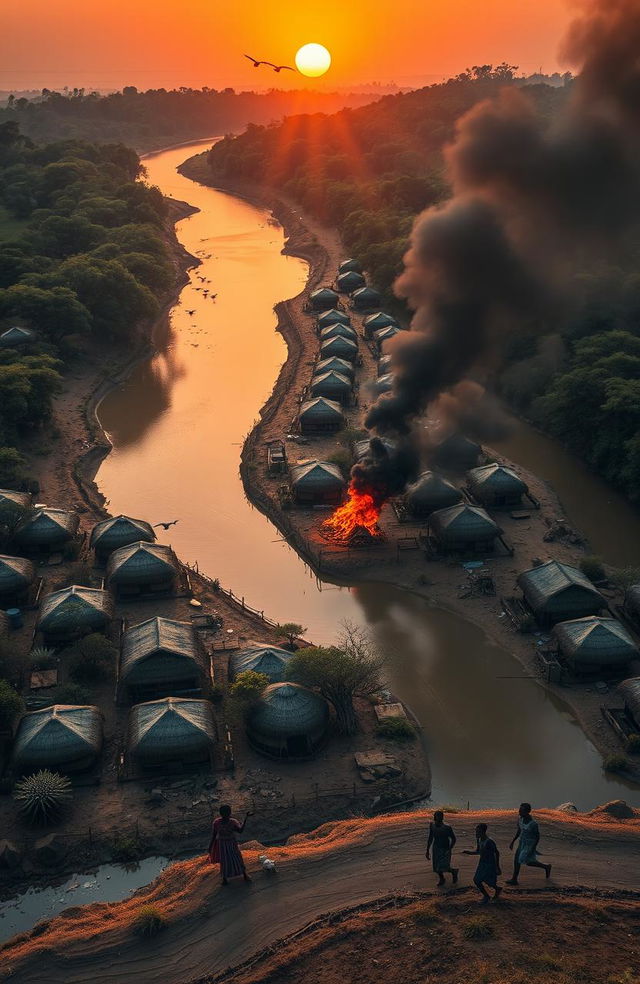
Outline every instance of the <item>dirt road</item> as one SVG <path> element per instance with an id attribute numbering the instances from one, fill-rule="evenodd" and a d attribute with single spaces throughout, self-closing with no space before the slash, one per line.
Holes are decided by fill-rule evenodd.
<path id="1" fill-rule="evenodd" d="M 257 851 L 246 851 L 254 883 L 232 882 L 226 889 L 219 886 L 217 874 L 203 859 L 178 863 L 131 900 L 110 905 L 96 904 L 67 911 L 29 939 L 22 939 L 0 951 L 0 979 L 25 984 L 56 984 L 116 984 L 134 979 L 137 984 L 178 984 L 224 971 L 323 914 L 400 890 L 430 891 L 435 879 L 424 856 L 427 813 L 415 813 L 330 824 L 284 848 L 268 849 L 279 869 L 274 877 L 257 869 Z M 620 823 L 603 814 L 576 817 L 543 810 L 537 814 L 541 824 L 543 861 L 553 863 L 552 879 L 546 884 L 540 871 L 523 870 L 522 889 L 546 892 L 561 886 L 637 891 L 637 859 L 640 846 L 640 817 Z M 480 817 L 486 821 L 503 854 L 504 878 L 509 876 L 511 860 L 508 844 L 516 824 L 512 813 L 464 814 L 449 817 L 459 838 L 457 848 L 473 847 L 473 828 Z M 131 929 L 137 911 L 144 904 L 154 904 L 166 914 L 167 928 L 152 940 L 143 942 Z M 458 854 L 461 890 L 467 889 L 475 867 L 475 858 Z M 518 889 L 505 889 L 505 895 L 516 895 Z"/>

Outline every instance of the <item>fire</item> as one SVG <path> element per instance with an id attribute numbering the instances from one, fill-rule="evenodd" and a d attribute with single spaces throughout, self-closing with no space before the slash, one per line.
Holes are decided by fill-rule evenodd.
<path id="1" fill-rule="evenodd" d="M 358 530 L 363 528 L 373 536 L 381 536 L 380 531 L 376 525 L 381 511 L 381 505 L 370 493 L 358 491 L 351 482 L 348 489 L 348 501 L 337 509 L 321 526 L 341 540 L 348 540 Z"/>

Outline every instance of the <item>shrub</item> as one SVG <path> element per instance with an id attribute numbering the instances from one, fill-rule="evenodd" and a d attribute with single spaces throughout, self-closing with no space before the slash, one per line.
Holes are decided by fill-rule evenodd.
<path id="1" fill-rule="evenodd" d="M 33 648 L 29 654 L 29 660 L 33 669 L 38 670 L 45 670 L 54 668 L 57 664 L 57 662 L 54 649 L 42 646 Z"/>
<path id="2" fill-rule="evenodd" d="M 112 677 L 115 669 L 117 655 L 117 651 L 113 644 L 102 635 L 98 633 L 92 633 L 81 640 L 72 647 L 69 654 L 69 673 L 74 682 L 89 685 L 105 681 Z"/>
<path id="3" fill-rule="evenodd" d="M 463 934 L 466 939 L 473 940 L 485 940 L 491 938 L 494 932 L 493 926 L 488 918 L 483 916 L 476 916 L 468 919 L 463 929 Z"/>
<path id="4" fill-rule="evenodd" d="M 11 685 L 5 680 L 0 680 L 0 731 L 11 729 L 16 718 L 25 711 L 25 705 L 23 699 Z"/>
<path id="5" fill-rule="evenodd" d="M 600 558 L 596 556 L 590 555 L 581 559 L 579 565 L 582 572 L 590 581 L 594 582 L 603 581 L 606 577 L 606 572 L 603 564 Z"/>
<path id="6" fill-rule="evenodd" d="M 605 757 L 603 761 L 603 769 L 607 772 L 617 772 L 625 770 L 627 767 L 627 761 L 623 754 L 612 754 Z"/>
<path id="7" fill-rule="evenodd" d="M 433 904 L 426 904 L 415 910 L 412 916 L 413 922 L 417 925 L 425 928 L 431 926 L 433 926 L 439 922 L 440 916 Z"/>
<path id="8" fill-rule="evenodd" d="M 416 736 L 416 731 L 413 725 L 406 719 L 402 717 L 393 717 L 382 720 L 377 726 L 376 733 L 379 737 L 397 741 L 407 741 L 414 740 Z"/>
<path id="9" fill-rule="evenodd" d="M 138 935 L 149 937 L 153 937 L 166 927 L 167 922 L 165 916 L 159 908 L 154 905 L 148 904 L 140 907 L 133 923 L 134 932 Z"/>
<path id="10" fill-rule="evenodd" d="M 239 674 L 230 688 L 230 694 L 233 700 L 242 704 L 248 704 L 257 699 L 264 690 L 270 683 L 269 678 L 264 674 L 252 670 L 248 670 Z"/>
<path id="11" fill-rule="evenodd" d="M 81 705 L 90 704 L 92 700 L 92 696 L 91 691 L 74 682 L 70 682 L 55 689 L 52 695 L 56 703 L 74 705 Z"/>
<path id="12" fill-rule="evenodd" d="M 71 799 L 72 793 L 70 780 L 65 776 L 46 770 L 42 770 L 17 782 L 14 791 L 14 798 L 18 804 L 19 811 L 26 820 L 36 823 L 50 823 L 57 819 Z"/>
<path id="13" fill-rule="evenodd" d="M 341 470 L 343 477 L 347 478 L 350 473 L 353 460 L 352 456 L 347 450 L 337 450 L 328 456 L 328 461 L 337 465 Z"/>
<path id="14" fill-rule="evenodd" d="M 640 754 L 640 734 L 636 733 L 631 733 L 627 738 L 625 747 L 627 752 L 633 754 Z"/>
<path id="15" fill-rule="evenodd" d="M 144 846 L 137 835 L 117 835 L 114 839 L 112 847 L 112 855 L 113 859 L 121 862 L 131 862 L 139 860 L 142 856 L 144 852 Z"/>

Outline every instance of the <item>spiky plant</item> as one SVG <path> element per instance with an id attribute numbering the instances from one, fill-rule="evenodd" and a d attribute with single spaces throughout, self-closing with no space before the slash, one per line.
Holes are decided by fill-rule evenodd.
<path id="1" fill-rule="evenodd" d="M 57 773 L 46 770 L 41 770 L 15 783 L 14 794 L 21 815 L 29 821 L 36 823 L 46 823 L 56 820 L 71 798 L 72 794 L 71 784 L 68 778 Z"/>
<path id="2" fill-rule="evenodd" d="M 54 649 L 43 646 L 37 646 L 32 649 L 29 655 L 29 659 L 33 667 L 37 669 L 50 669 L 55 665 L 56 659 L 56 654 Z"/>

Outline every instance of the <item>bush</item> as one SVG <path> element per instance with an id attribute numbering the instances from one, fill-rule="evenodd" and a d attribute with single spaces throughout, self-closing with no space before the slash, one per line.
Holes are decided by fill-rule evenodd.
<path id="1" fill-rule="evenodd" d="M 591 555 L 581 559 L 579 566 L 583 574 L 592 582 L 598 582 L 606 579 L 606 572 L 603 563 L 599 557 Z"/>
<path id="2" fill-rule="evenodd" d="M 134 932 L 138 935 L 149 937 L 153 937 L 166 927 L 167 922 L 165 916 L 157 906 L 149 904 L 140 907 L 133 923 Z"/>
<path id="3" fill-rule="evenodd" d="M 37 670 L 48 670 L 56 667 L 57 663 L 54 649 L 42 646 L 33 648 L 29 655 L 29 659 L 32 669 Z"/>
<path id="4" fill-rule="evenodd" d="M 69 653 L 69 671 L 72 679 L 75 683 L 90 685 L 108 680 L 113 676 L 115 670 L 117 655 L 117 651 L 114 645 L 102 635 L 98 633 L 92 633 L 81 640 L 73 646 Z"/>
<path id="5" fill-rule="evenodd" d="M 640 754 L 640 734 L 636 733 L 631 733 L 633 734 L 628 735 L 625 746 L 627 752 L 633 754 Z"/>
<path id="6" fill-rule="evenodd" d="M 414 740 L 416 736 L 416 731 L 414 727 L 406 718 L 400 717 L 392 717 L 384 720 L 379 723 L 376 730 L 376 734 L 382 738 L 398 741 L 407 741 Z"/>
<path id="7" fill-rule="evenodd" d="M 72 793 L 70 780 L 65 776 L 46 770 L 42 770 L 17 782 L 14 791 L 14 798 L 18 804 L 19 811 L 24 818 L 33 823 L 50 823 L 57 819 L 71 799 Z"/>
<path id="8" fill-rule="evenodd" d="M 627 767 L 627 762 L 625 757 L 620 754 L 611 754 L 603 759 L 603 769 L 607 772 L 619 772 L 625 770 Z"/>
<path id="9" fill-rule="evenodd" d="M 468 919 L 463 929 L 463 934 L 466 939 L 473 940 L 485 940 L 491 938 L 494 932 L 493 926 L 487 917 L 479 916 Z"/>
<path id="10" fill-rule="evenodd" d="M 269 684 L 270 680 L 266 675 L 252 670 L 248 670 L 239 674 L 230 688 L 230 694 L 233 700 L 242 704 L 249 704 L 256 700 Z"/>
<path id="11" fill-rule="evenodd" d="M 343 477 L 348 478 L 350 474 L 351 468 L 353 461 L 352 455 L 347 450 L 337 450 L 328 456 L 328 461 L 337 465 L 341 470 Z"/>
<path id="12" fill-rule="evenodd" d="M 11 685 L 5 680 L 0 680 L 0 731 L 11 729 L 17 717 L 25 711 L 25 705 L 23 699 Z"/>
<path id="13" fill-rule="evenodd" d="M 70 682 L 55 689 L 52 695 L 56 704 L 83 705 L 92 703 L 92 696 L 91 691 L 73 682 Z"/>
<path id="14" fill-rule="evenodd" d="M 112 856 L 114 860 L 122 862 L 133 862 L 139 860 L 142 856 L 144 852 L 144 846 L 137 835 L 119 835 L 114 838 L 112 849 Z"/>

